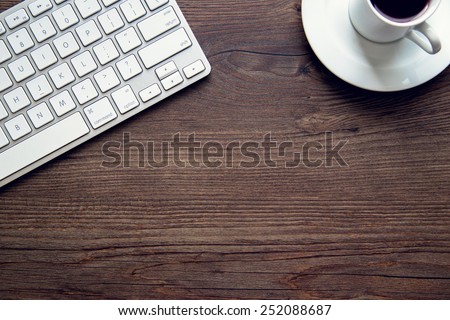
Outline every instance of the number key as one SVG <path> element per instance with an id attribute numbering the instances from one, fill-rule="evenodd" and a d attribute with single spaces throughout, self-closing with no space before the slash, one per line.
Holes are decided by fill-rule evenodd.
<path id="1" fill-rule="evenodd" d="M 8 40 L 11 46 L 16 54 L 19 54 L 34 46 L 34 43 L 28 32 L 24 27 L 16 32 L 7 37 Z"/>
<path id="2" fill-rule="evenodd" d="M 35 22 L 30 25 L 31 30 L 39 43 L 40 43 L 48 39 L 53 36 L 57 33 L 50 20 L 47 16 Z"/>
<path id="3" fill-rule="evenodd" d="M 57 24 L 61 31 L 65 30 L 79 22 L 79 20 L 75 12 L 70 4 L 67 5 L 52 13 L 53 16 Z"/>

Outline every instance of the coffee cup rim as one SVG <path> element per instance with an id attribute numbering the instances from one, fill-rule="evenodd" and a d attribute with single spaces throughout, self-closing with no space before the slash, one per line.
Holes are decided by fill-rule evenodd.
<path id="1" fill-rule="evenodd" d="M 395 21 L 388 18 L 380 13 L 374 6 L 371 0 L 366 0 L 367 4 L 368 4 L 372 11 L 379 19 L 388 24 L 393 26 L 402 27 L 410 27 L 415 26 L 422 23 L 427 20 L 432 16 L 439 6 L 442 0 L 430 0 L 431 4 L 426 11 L 421 15 L 415 19 L 409 21 L 403 22 Z"/>

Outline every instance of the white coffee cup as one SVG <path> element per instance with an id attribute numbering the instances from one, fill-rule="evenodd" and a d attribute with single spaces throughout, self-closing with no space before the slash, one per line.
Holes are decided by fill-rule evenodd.
<path id="1" fill-rule="evenodd" d="M 376 9 L 371 0 L 349 0 L 349 14 L 351 22 L 360 35 L 371 41 L 381 43 L 387 43 L 399 40 L 405 37 L 415 43 L 429 54 L 437 54 L 441 49 L 441 42 L 438 36 L 431 26 L 426 22 L 434 13 L 442 0 L 429 0 L 428 5 L 420 14 L 406 21 L 399 21 L 382 14 L 379 10 Z"/>

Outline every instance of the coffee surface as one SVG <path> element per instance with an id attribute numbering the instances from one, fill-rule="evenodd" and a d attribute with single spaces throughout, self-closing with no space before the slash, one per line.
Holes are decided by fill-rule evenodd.
<path id="1" fill-rule="evenodd" d="M 382 14 L 388 18 L 398 21 L 407 21 L 412 20 L 418 16 L 425 11 L 429 4 L 430 0 L 371 0 L 374 7 Z"/>

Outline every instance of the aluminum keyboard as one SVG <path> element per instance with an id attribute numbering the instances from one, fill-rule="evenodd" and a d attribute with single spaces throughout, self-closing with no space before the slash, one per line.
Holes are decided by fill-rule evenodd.
<path id="1" fill-rule="evenodd" d="M 15 179 L 197 81 L 210 73 L 211 67 L 175 0 L 27 0 L 0 14 L 0 187 Z"/>

